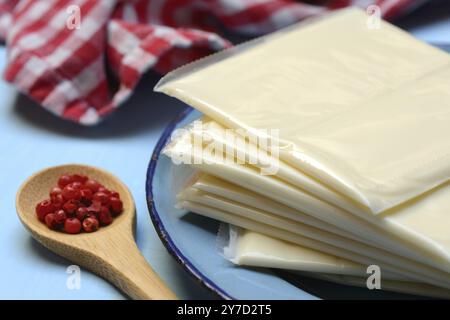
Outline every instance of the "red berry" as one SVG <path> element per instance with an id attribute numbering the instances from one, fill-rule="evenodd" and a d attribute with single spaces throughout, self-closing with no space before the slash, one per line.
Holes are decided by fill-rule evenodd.
<path id="1" fill-rule="evenodd" d="M 121 201 L 119 193 L 108 189 L 97 181 L 80 174 L 64 174 L 58 180 L 58 185 L 50 190 L 50 200 L 45 200 L 36 205 L 36 213 L 40 221 L 44 221 L 49 228 L 55 230 L 63 228 L 67 233 L 75 234 L 79 233 L 83 230 L 86 232 L 94 232 L 101 226 L 110 225 L 113 221 L 113 216 L 117 216 L 123 212 L 123 202 Z"/>
<path id="2" fill-rule="evenodd" d="M 84 175 L 77 174 L 73 174 L 75 175 L 72 175 L 73 181 L 78 182 L 82 184 L 86 183 L 88 181 L 88 177 Z"/>
<path id="3" fill-rule="evenodd" d="M 81 182 L 77 181 L 73 182 L 66 186 L 66 187 L 69 186 L 73 188 L 73 189 L 80 190 L 82 188 L 83 184 Z"/>
<path id="4" fill-rule="evenodd" d="M 112 197 L 115 197 L 120 199 L 120 194 L 117 192 L 114 191 L 110 192 L 110 196 L 109 194 L 110 198 Z"/>
<path id="5" fill-rule="evenodd" d="M 65 174 L 61 176 L 58 181 L 58 186 L 61 188 L 63 188 L 67 185 L 74 181 L 71 175 L 67 174 Z"/>
<path id="6" fill-rule="evenodd" d="M 64 210 L 59 210 L 53 215 L 55 215 L 54 219 L 55 221 L 58 225 L 62 226 L 67 218 L 67 216 Z"/>
<path id="7" fill-rule="evenodd" d="M 107 194 L 99 191 L 100 192 L 95 193 L 93 197 L 93 201 L 97 201 L 104 205 L 108 204 L 109 200 L 109 198 Z"/>
<path id="8" fill-rule="evenodd" d="M 111 191 L 106 188 L 102 186 L 98 189 L 97 193 L 98 192 L 105 193 L 106 195 L 110 195 Z"/>
<path id="9" fill-rule="evenodd" d="M 97 220 L 99 219 L 99 214 L 94 212 L 89 212 L 87 217 L 89 217 L 93 218 Z"/>
<path id="10" fill-rule="evenodd" d="M 52 199 L 59 195 L 61 195 L 62 191 L 62 189 L 58 187 L 55 187 L 51 189 L 50 194 L 50 198 Z"/>
<path id="11" fill-rule="evenodd" d="M 87 188 L 80 189 L 81 199 L 85 204 L 90 205 L 91 203 L 93 198 L 93 194 L 92 190 L 91 190 Z"/>
<path id="12" fill-rule="evenodd" d="M 110 197 L 109 200 L 110 208 L 113 215 L 119 215 L 123 210 L 123 204 L 121 200 L 119 198 L 115 197 Z"/>
<path id="13" fill-rule="evenodd" d="M 62 205 L 65 201 L 62 195 L 63 194 L 56 194 L 58 195 L 51 196 L 51 201 L 57 208 L 61 208 Z"/>
<path id="14" fill-rule="evenodd" d="M 74 188 L 70 185 L 68 185 L 63 189 L 62 194 L 65 200 L 69 200 L 73 199 L 78 200 L 81 198 L 81 194 L 79 190 L 75 188 Z"/>
<path id="15" fill-rule="evenodd" d="M 88 209 L 88 213 L 90 217 L 94 217 L 94 218 L 98 219 L 98 215 L 101 210 L 101 208 L 102 206 L 100 202 L 96 201 L 95 201 L 86 209 Z"/>
<path id="16" fill-rule="evenodd" d="M 70 216 L 73 216 L 75 213 L 79 205 L 78 201 L 72 199 L 68 201 L 62 206 L 62 207 L 65 212 Z"/>
<path id="17" fill-rule="evenodd" d="M 75 234 L 80 233 L 81 229 L 81 221 L 76 218 L 69 218 L 65 220 L 64 227 L 64 231 L 70 234 Z"/>
<path id="18" fill-rule="evenodd" d="M 89 216 L 89 212 L 88 208 L 84 207 L 79 207 L 76 212 L 76 218 L 82 221 L 87 217 Z"/>
<path id="19" fill-rule="evenodd" d="M 55 193 L 57 192 L 52 193 L 53 191 L 52 189 L 51 196 L 51 201 L 53 204 L 55 212 L 56 211 L 62 209 L 62 207 L 65 201 L 62 195 L 62 193 Z M 59 188 L 58 188 L 58 189 L 62 190 Z M 54 189 L 56 189 L 55 187 Z"/>
<path id="20" fill-rule="evenodd" d="M 98 220 L 92 217 L 89 217 L 85 219 L 82 224 L 84 231 L 88 232 L 92 232 L 97 231 L 99 227 L 99 223 Z"/>
<path id="21" fill-rule="evenodd" d="M 97 192 L 102 185 L 96 181 L 90 179 L 85 182 L 84 187 L 85 187 L 89 189 L 93 192 Z"/>
<path id="22" fill-rule="evenodd" d="M 101 210 L 98 214 L 98 216 L 99 220 L 102 225 L 108 225 L 112 223 L 113 219 L 110 212 L 109 208 L 105 207 L 107 206 L 103 206 L 102 205 Z"/>
<path id="23" fill-rule="evenodd" d="M 37 204 L 36 209 L 36 213 L 40 221 L 44 221 L 46 215 L 53 212 L 54 210 L 54 206 L 50 199 L 49 201 L 48 199 L 46 200 L 44 200 Z"/>
<path id="24" fill-rule="evenodd" d="M 45 216 L 45 222 L 48 227 L 49 228 L 53 230 L 59 229 L 58 228 L 59 226 L 57 222 L 56 221 L 56 215 L 54 213 L 50 213 Z"/>
<path id="25" fill-rule="evenodd" d="M 97 201 L 93 201 L 91 205 L 88 208 L 89 212 L 93 212 L 98 213 L 101 211 L 101 202 Z"/>

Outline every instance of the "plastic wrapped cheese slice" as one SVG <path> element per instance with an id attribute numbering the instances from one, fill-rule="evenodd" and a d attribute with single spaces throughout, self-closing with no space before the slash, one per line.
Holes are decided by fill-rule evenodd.
<path id="1" fill-rule="evenodd" d="M 366 287 L 366 280 L 371 273 L 367 273 L 367 266 L 297 245 L 261 234 L 233 226 L 222 224 L 218 236 L 219 249 L 223 254 L 225 258 L 237 265 L 244 266 L 272 268 L 293 271 L 299 271 L 303 275 L 341 284 L 362 287 Z M 417 282 L 412 282 L 411 280 L 389 272 L 381 271 L 381 289 L 395 292 L 426 296 L 450 299 L 450 290 Z"/>
<path id="2" fill-rule="evenodd" d="M 377 264 L 381 269 L 397 275 L 406 277 L 416 281 L 425 283 L 444 288 L 450 289 L 450 285 L 448 281 L 448 276 L 431 273 L 426 274 L 409 271 L 409 264 L 401 268 L 385 263 L 377 263 L 376 259 L 355 253 L 347 249 L 338 247 L 278 228 L 264 223 L 231 213 L 212 207 L 207 206 L 203 204 L 191 201 L 182 201 L 178 204 L 183 209 L 223 222 L 235 225 L 245 229 L 264 234 L 271 237 L 294 243 L 298 245 L 336 256 L 358 263 L 365 265 Z"/>
<path id="3" fill-rule="evenodd" d="M 446 289 L 418 282 L 409 282 L 386 279 L 383 281 L 381 290 L 403 293 L 420 296 L 444 299 L 450 299 L 450 291 Z M 339 284 L 360 287 L 366 287 L 366 278 L 354 276 L 330 274 L 304 272 L 306 273 L 301 273 L 306 276 Z"/>
<path id="4" fill-rule="evenodd" d="M 175 71 L 162 79 L 155 89 L 182 100 L 228 128 L 241 128 L 250 136 L 281 142 L 280 159 L 353 199 L 373 213 L 379 213 L 415 197 L 449 180 L 450 174 L 450 125 L 450 87 L 447 82 L 450 77 L 450 55 L 415 39 L 403 31 L 385 22 L 377 29 L 367 28 L 367 15 L 358 9 L 345 9 L 313 21 L 294 26 L 271 35 L 204 59 Z M 272 133 L 271 129 L 279 129 L 279 137 Z"/>
<path id="5" fill-rule="evenodd" d="M 320 221 L 308 219 L 304 220 L 300 219 L 305 215 L 301 212 L 296 212 L 290 208 L 242 188 L 209 175 L 197 176 L 192 186 L 198 189 L 244 205 L 268 211 L 275 215 L 282 216 L 299 221 L 326 231 L 341 235 L 347 238 L 373 245 L 373 243 L 357 237 L 350 233 L 334 227 Z M 449 223 L 448 218 L 446 214 L 447 208 L 450 208 L 450 201 L 446 195 L 450 193 L 446 185 L 447 190 L 437 190 L 426 198 L 421 199 L 416 209 L 399 208 L 397 214 L 393 213 L 389 216 L 383 217 L 405 227 L 409 227 L 416 232 L 430 235 L 435 242 L 439 244 L 444 244 L 446 249 L 449 236 L 447 231 Z M 411 219 L 409 214 L 420 217 L 421 211 L 427 214 L 431 219 L 427 219 L 423 220 L 419 218 Z"/>
<path id="6" fill-rule="evenodd" d="M 197 139 L 206 143 L 210 142 L 222 149 L 227 156 L 237 158 L 241 157 L 247 161 L 243 162 L 250 164 L 262 173 L 260 174 L 273 175 L 288 183 L 292 184 L 320 199 L 364 218 L 368 219 L 372 219 L 362 208 L 349 198 L 333 190 L 299 170 L 285 163 L 269 152 L 261 152 L 257 145 L 253 145 L 253 143 L 233 130 L 229 130 L 215 121 L 207 117 L 202 117 L 199 121 L 195 121 L 189 128 L 192 133 L 193 139 Z M 254 162 L 249 160 L 254 158 Z"/>
<path id="7" fill-rule="evenodd" d="M 283 231 L 319 242 L 323 245 L 343 249 L 350 254 L 350 260 L 359 259 L 361 255 L 372 261 L 372 263 L 386 266 L 391 269 L 396 270 L 401 274 L 406 274 L 413 278 L 423 281 L 436 281 L 442 285 L 447 285 L 442 282 L 449 283 L 449 274 L 441 271 L 418 264 L 416 262 L 399 257 L 390 252 L 372 247 L 361 243 L 357 241 L 350 240 L 335 234 L 324 232 L 318 228 L 314 228 L 301 223 L 275 216 L 262 210 L 257 210 L 238 203 L 221 198 L 217 196 L 199 191 L 192 188 L 188 188 L 179 195 L 178 199 L 179 207 L 184 208 L 186 203 L 194 203 L 209 208 L 213 208 L 231 215 L 240 217 L 269 226 L 276 228 Z M 327 253 L 335 254 L 332 251 Z"/>
<path id="8" fill-rule="evenodd" d="M 178 200 L 189 195 L 195 196 L 198 192 L 196 190 L 200 191 L 212 198 L 216 197 L 251 208 L 257 209 L 268 213 L 274 216 L 285 218 L 297 222 L 334 234 L 369 245 L 373 246 L 373 242 L 362 239 L 353 234 L 326 222 L 290 208 L 275 201 L 262 197 L 255 193 L 207 174 L 196 174 L 185 187 L 178 195 Z"/>
<path id="9" fill-rule="evenodd" d="M 363 212 L 348 199 L 319 183 L 302 172 L 268 155 L 262 154 L 265 158 L 264 162 L 270 166 L 278 166 L 275 176 L 280 179 L 301 188 L 301 190 L 329 203 L 346 210 L 391 234 L 396 234 L 401 237 L 407 242 L 413 242 L 419 250 L 434 252 L 448 260 L 448 253 L 450 249 L 450 236 L 446 231 L 450 221 L 446 213 L 450 203 L 446 194 L 450 192 L 450 187 L 448 182 L 433 192 L 429 192 L 399 207 L 384 213 L 382 219 L 378 216 L 368 215 Z M 203 117 L 201 129 L 194 127 L 190 128 L 193 138 L 197 137 L 207 141 L 212 141 L 219 145 L 223 145 L 223 151 L 235 156 L 239 154 L 245 154 L 246 159 L 261 156 L 255 148 L 244 147 L 243 138 L 227 130 L 221 125 L 210 119 Z M 236 197 L 243 196 L 247 190 L 240 188 L 233 190 L 235 186 L 216 181 L 216 186 L 221 189 L 220 194 L 231 193 Z M 263 203 L 268 200 L 261 197 L 251 204 Z M 264 169 L 261 164 L 256 163 L 251 165 L 260 170 Z M 434 219 L 424 219 L 425 213 L 431 211 L 427 216 L 432 216 Z M 290 210 L 285 207 L 282 212 Z M 215 183 L 210 181 L 209 187 Z M 346 213 L 345 217 L 350 216 Z M 366 233 L 365 229 L 361 230 Z"/>
<path id="10" fill-rule="evenodd" d="M 388 232 L 379 226 L 375 226 L 345 211 L 330 205 L 302 191 L 271 176 L 263 176 L 247 165 L 239 165 L 211 157 L 201 149 L 204 147 L 193 144 L 189 130 L 185 130 L 183 134 L 178 136 L 164 149 L 164 153 L 176 160 L 179 154 L 189 155 L 191 165 L 197 169 L 219 177 L 225 180 L 232 181 L 249 190 L 259 194 L 262 199 L 266 197 L 277 202 L 328 223 L 353 235 L 362 242 L 368 243 L 375 247 L 387 249 L 397 255 L 406 257 L 411 260 L 446 271 L 449 270 L 448 252 L 439 242 L 433 241 L 418 232 L 409 233 L 409 237 L 402 237 L 404 229 L 400 223 L 394 231 Z M 226 193 L 233 188 L 229 187 L 222 191 Z M 382 221 L 380 217 L 372 216 L 372 218 Z M 443 223 L 444 226 L 449 224 Z"/>
<path id="11" fill-rule="evenodd" d="M 346 285 L 365 287 L 368 275 L 367 266 L 314 250 L 300 246 L 237 227 L 222 224 L 218 235 L 220 250 L 226 258 L 235 264 L 242 266 L 260 267 L 300 271 L 303 275 Z M 449 290 L 417 282 L 413 282 L 409 279 L 384 271 L 381 274 L 381 289 L 389 291 L 449 299 L 450 295 Z"/>
<path id="12" fill-rule="evenodd" d="M 218 235 L 219 251 L 222 252 L 225 258 L 237 265 L 245 266 L 262 267 L 291 270 L 320 273 L 347 275 L 367 277 L 367 266 L 360 264 L 335 256 L 274 238 L 267 236 L 263 234 L 244 229 L 231 225 L 222 224 Z M 395 273 L 383 272 L 381 278 L 409 281 L 411 280 Z"/>

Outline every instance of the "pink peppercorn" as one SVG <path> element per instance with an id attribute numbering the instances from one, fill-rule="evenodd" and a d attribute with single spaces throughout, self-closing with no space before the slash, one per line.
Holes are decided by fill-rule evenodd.
<path id="1" fill-rule="evenodd" d="M 65 174 L 60 177 L 58 181 L 58 185 L 60 188 L 64 188 L 67 185 L 74 181 L 71 175 Z"/>
<path id="2" fill-rule="evenodd" d="M 76 211 L 79 206 L 79 204 L 76 200 L 72 199 L 64 203 L 62 207 L 65 212 L 70 216 L 72 216 L 74 215 Z"/>
<path id="3" fill-rule="evenodd" d="M 108 207 L 102 205 L 101 210 L 98 214 L 98 217 L 100 224 L 104 226 L 107 225 L 111 224 L 113 220 L 112 216 Z"/>
<path id="4" fill-rule="evenodd" d="M 89 212 L 88 208 L 84 207 L 79 207 L 76 212 L 76 218 L 82 221 L 87 217 L 89 216 Z"/>
<path id="5" fill-rule="evenodd" d="M 85 232 L 93 232 L 98 230 L 99 226 L 99 221 L 96 219 L 92 217 L 88 217 L 83 221 L 82 225 Z"/>
<path id="6" fill-rule="evenodd" d="M 59 226 L 56 220 L 56 215 L 54 213 L 50 213 L 45 216 L 45 223 L 50 229 L 54 230 L 58 229 Z"/>
<path id="7" fill-rule="evenodd" d="M 115 197 L 110 197 L 109 200 L 110 207 L 112 214 L 116 216 L 120 214 L 123 210 L 123 204 L 121 200 L 119 198 Z"/>
<path id="8" fill-rule="evenodd" d="M 89 233 L 94 232 L 102 226 L 107 226 L 113 222 L 113 217 L 115 217 L 123 212 L 123 203 L 118 192 L 108 189 L 98 182 L 84 175 L 78 174 L 64 174 L 58 180 L 57 186 L 53 187 L 49 193 L 50 198 L 42 201 L 36 205 L 36 212 L 38 219 L 47 225 L 49 229 L 63 231 L 70 234 L 77 234 L 81 232 Z"/>
<path id="9" fill-rule="evenodd" d="M 67 218 L 67 216 L 64 210 L 59 210 L 53 215 L 55 215 L 54 220 L 55 218 L 55 222 L 59 225 L 62 226 Z"/>
<path id="10" fill-rule="evenodd" d="M 67 218 L 64 224 L 64 231 L 67 233 L 71 234 L 75 234 L 80 233 L 81 229 L 81 221 L 76 218 Z"/>
<path id="11" fill-rule="evenodd" d="M 51 200 L 44 200 L 37 204 L 36 209 L 36 213 L 40 221 L 44 221 L 46 215 L 54 211 L 54 206 Z"/>

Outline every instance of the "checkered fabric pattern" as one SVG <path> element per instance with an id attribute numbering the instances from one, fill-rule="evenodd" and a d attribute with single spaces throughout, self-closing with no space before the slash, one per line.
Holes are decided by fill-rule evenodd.
<path id="1" fill-rule="evenodd" d="M 256 36 L 267 33 L 308 17 L 346 6 L 355 5 L 365 8 L 372 3 L 378 5 L 384 17 L 390 19 L 406 13 L 420 4 L 425 0 L 336 0 L 303 2 L 290 0 L 0 0 L 0 36 L 6 44 L 8 51 L 8 64 L 4 74 L 5 79 L 13 84 L 22 92 L 28 95 L 49 111 L 65 119 L 85 125 L 94 125 L 110 114 L 131 95 L 143 73 L 151 69 L 162 74 L 188 62 L 230 46 L 230 42 L 220 36 L 222 30 L 252 36 Z M 68 21 L 76 22 L 76 12 L 71 10 L 75 4 L 80 11 L 80 28 L 68 28 Z"/>

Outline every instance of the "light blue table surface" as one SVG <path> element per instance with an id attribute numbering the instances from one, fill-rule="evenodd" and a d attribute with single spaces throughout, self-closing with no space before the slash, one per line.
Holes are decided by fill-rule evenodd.
<path id="1" fill-rule="evenodd" d="M 209 292 L 199 286 L 168 254 L 155 233 L 148 214 L 145 197 L 145 174 L 152 150 L 165 125 L 182 109 L 183 105 L 161 95 L 152 93 L 152 88 L 156 80 L 156 76 L 145 76 L 135 95 L 109 119 L 98 127 L 86 128 L 62 121 L 49 114 L 4 81 L 0 81 L 0 299 L 124 299 L 124 295 L 102 279 L 87 271 L 81 270 L 81 289 L 69 290 L 66 285 L 68 275 L 65 270 L 71 263 L 51 253 L 31 238 L 16 217 L 15 204 L 15 193 L 22 182 L 31 174 L 45 167 L 67 163 L 83 163 L 102 167 L 118 176 L 130 187 L 136 202 L 138 219 L 137 230 L 137 243 L 144 255 L 155 269 L 181 299 L 203 299 L 214 298 Z M 436 5 L 428 7 L 401 21 L 400 25 L 425 41 L 439 43 L 450 43 L 450 1 L 441 1 Z M 6 58 L 3 46 L 0 50 L 0 70 L 4 69 Z"/>

